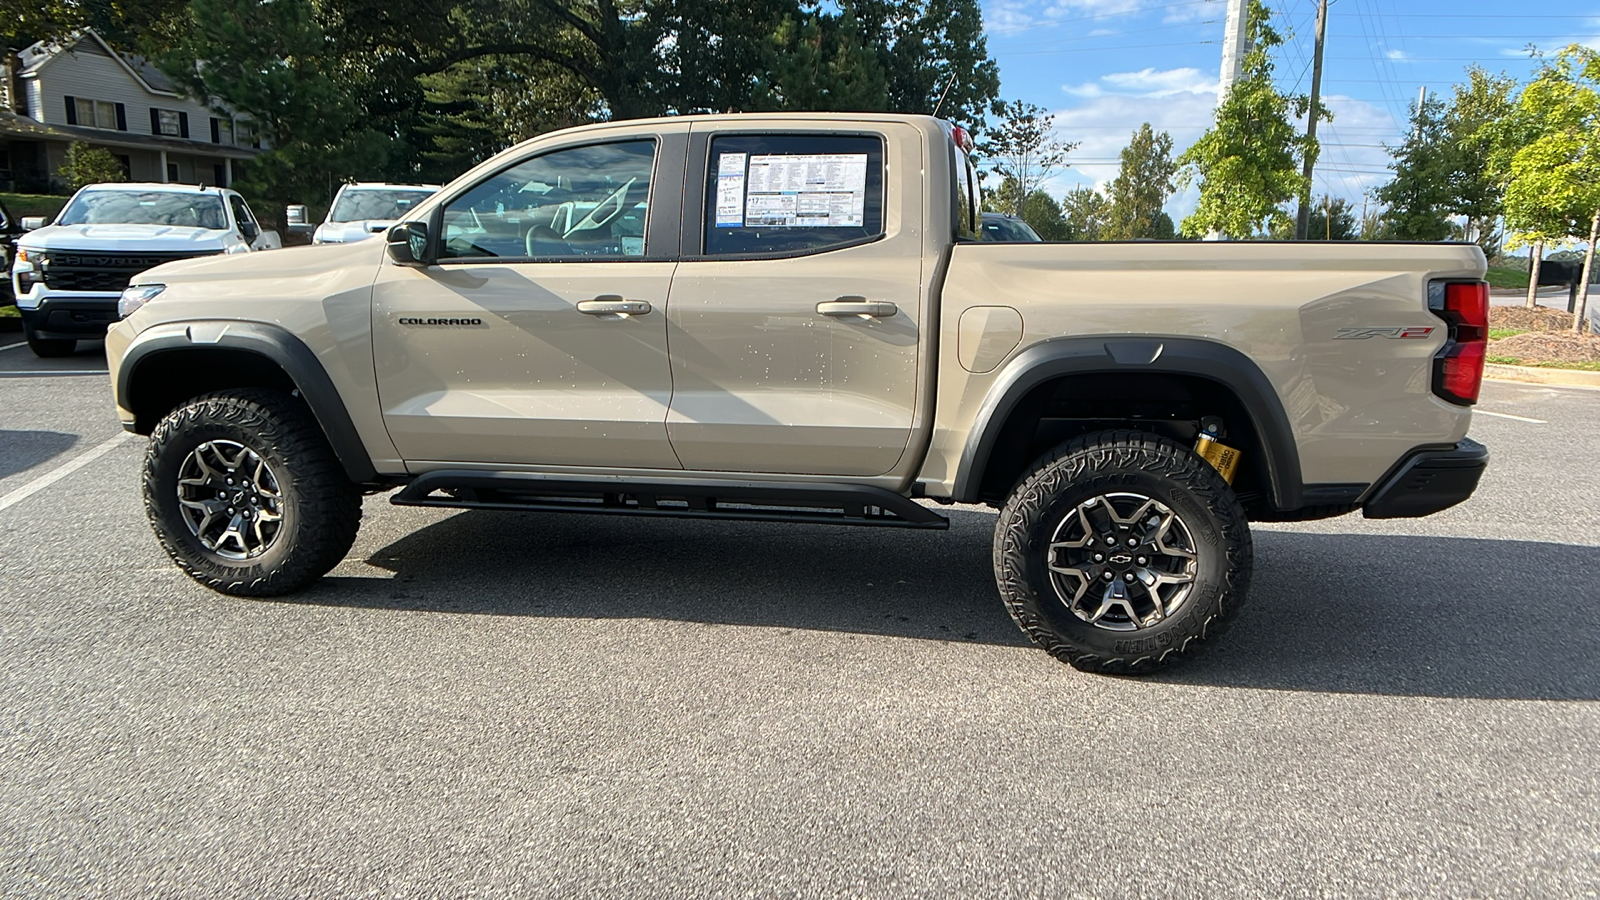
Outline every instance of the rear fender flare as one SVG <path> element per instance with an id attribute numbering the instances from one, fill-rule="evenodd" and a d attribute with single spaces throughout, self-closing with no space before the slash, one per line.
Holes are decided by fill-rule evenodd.
<path id="1" fill-rule="evenodd" d="M 1198 377 L 1213 381 L 1232 391 L 1244 405 L 1265 448 L 1267 472 L 1274 505 L 1281 510 L 1301 507 L 1303 488 L 1297 444 L 1282 403 L 1271 382 L 1251 359 L 1236 349 L 1214 341 L 1190 338 L 1139 338 L 1104 336 L 1063 338 L 1040 342 L 1017 355 L 1006 365 L 989 390 L 964 447 L 952 496 L 958 502 L 979 502 L 983 477 L 1003 427 L 1024 397 L 1041 384 L 1064 376 L 1126 372 L 1146 372 Z"/>

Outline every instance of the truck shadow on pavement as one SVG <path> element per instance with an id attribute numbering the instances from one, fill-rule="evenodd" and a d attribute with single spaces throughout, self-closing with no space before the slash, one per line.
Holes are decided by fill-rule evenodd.
<path id="1" fill-rule="evenodd" d="M 0 478 L 9 477 L 43 464 L 72 448 L 80 440 L 77 435 L 51 431 L 21 430 L 10 430 L 0 429 L 0 447 L 6 452 L 0 453 Z"/>
<path id="2" fill-rule="evenodd" d="M 832 631 L 1028 648 L 997 598 L 989 563 L 993 515 L 956 510 L 949 533 L 534 514 L 467 512 L 439 521 L 375 552 L 367 563 L 396 573 L 393 580 L 328 577 L 289 602 L 485 615 L 652 619 Z M 1256 533 L 1257 564 L 1249 603 L 1230 631 L 1198 659 L 1153 679 L 1165 683 L 1281 690 L 1483 699 L 1600 700 L 1600 610 L 1593 573 L 1600 570 L 1600 548 L 1544 543 L 1419 536 L 1262 531 Z"/>

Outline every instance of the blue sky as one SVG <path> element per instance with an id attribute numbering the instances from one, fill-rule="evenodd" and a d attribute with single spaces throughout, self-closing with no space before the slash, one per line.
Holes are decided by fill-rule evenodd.
<path id="1" fill-rule="evenodd" d="M 1048 186 L 1057 195 L 1080 183 L 1103 185 L 1115 175 L 1118 153 L 1142 121 L 1171 133 L 1179 153 L 1207 128 L 1215 103 L 1227 0 L 983 0 L 989 52 L 1000 65 L 1003 98 L 1029 101 L 1055 112 L 1061 138 L 1082 143 L 1068 158 L 1073 165 Z M 1600 3 L 1531 4 L 1527 13 L 1507 12 L 1520 7 L 1486 0 L 1332 0 L 1330 7 L 1322 93 L 1336 120 L 1320 127 L 1323 151 L 1314 190 L 1352 199 L 1359 208 L 1364 193 L 1387 180 L 1389 156 L 1382 145 L 1398 143 L 1411 106 L 1424 86 L 1446 98 L 1472 62 L 1526 80 L 1536 67 L 1525 49 L 1531 44 L 1552 52 L 1575 41 L 1600 47 Z M 1278 79 L 1285 90 L 1308 93 L 1317 0 L 1269 0 L 1279 31 L 1293 34 L 1276 55 Z M 1193 188 L 1168 204 L 1178 216 L 1193 208 Z"/>

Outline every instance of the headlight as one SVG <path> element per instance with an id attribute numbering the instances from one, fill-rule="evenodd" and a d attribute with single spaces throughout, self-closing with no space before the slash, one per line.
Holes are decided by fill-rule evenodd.
<path id="1" fill-rule="evenodd" d="M 119 318 L 126 318 L 134 313 L 146 303 L 164 291 L 166 286 L 161 284 L 148 284 L 142 285 L 130 286 L 123 291 L 118 302 L 118 310 Z"/>

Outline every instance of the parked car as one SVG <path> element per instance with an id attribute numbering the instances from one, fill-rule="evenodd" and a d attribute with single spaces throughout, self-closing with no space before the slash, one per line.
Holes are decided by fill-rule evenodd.
<path id="1" fill-rule="evenodd" d="M 985 212 L 982 216 L 981 240 L 993 242 L 1041 242 L 1042 238 L 1021 218 L 1001 213 Z"/>
<path id="2" fill-rule="evenodd" d="M 176 262 L 142 274 L 123 296 L 129 313 L 106 337 L 116 409 L 126 429 L 152 437 L 141 469 L 147 510 L 158 541 L 183 572 L 215 590 L 254 597 L 295 591 L 331 569 L 353 546 L 365 493 L 389 489 L 400 505 L 945 529 L 949 522 L 932 504 L 987 503 L 997 508 L 992 557 L 999 597 L 1026 635 L 1060 659 L 1092 672 L 1149 672 L 1193 655 L 1227 628 L 1245 601 L 1253 564 L 1250 523 L 1324 518 L 1360 510 L 1370 518 L 1424 517 L 1468 498 L 1487 464 L 1487 449 L 1466 437 L 1482 379 L 1489 304 L 1484 255 L 1475 244 L 983 243 L 969 136 L 944 121 L 918 115 L 805 113 L 626 120 L 547 134 L 494 156 L 418 206 L 381 241 L 250 258 Z M 784 566 L 798 579 L 818 561 L 787 559 L 777 534 L 768 549 L 729 565 Z M 1331 651 L 1309 643 L 1281 648 L 1294 659 Z M 837 544 L 840 552 L 872 553 L 871 539 Z"/>
<path id="3" fill-rule="evenodd" d="M 411 210 L 438 190 L 440 185 L 417 185 L 374 183 L 356 183 L 343 185 L 338 191 L 323 223 L 314 227 L 312 244 L 349 243 L 364 240 L 387 229 L 405 217 Z M 293 205 L 288 208 L 289 228 L 293 234 L 312 230 L 305 205 Z"/>
<path id="4" fill-rule="evenodd" d="M 277 248 L 282 244 L 276 231 L 263 230 L 241 195 L 229 189 L 149 183 L 89 184 L 75 193 L 51 224 L 41 217 L 23 218 L 10 278 L 30 348 L 41 358 L 72 354 L 78 339 L 104 338 L 106 327 L 118 318 L 118 299 L 131 278 L 144 270 L 175 260 Z"/>
<path id="5" fill-rule="evenodd" d="M 20 221 L 15 218 L 4 205 L 0 202 L 0 272 L 9 272 L 11 260 L 15 252 L 16 239 L 23 233 Z M 0 305 L 9 305 L 15 301 L 11 280 L 7 278 L 0 278 Z"/>

